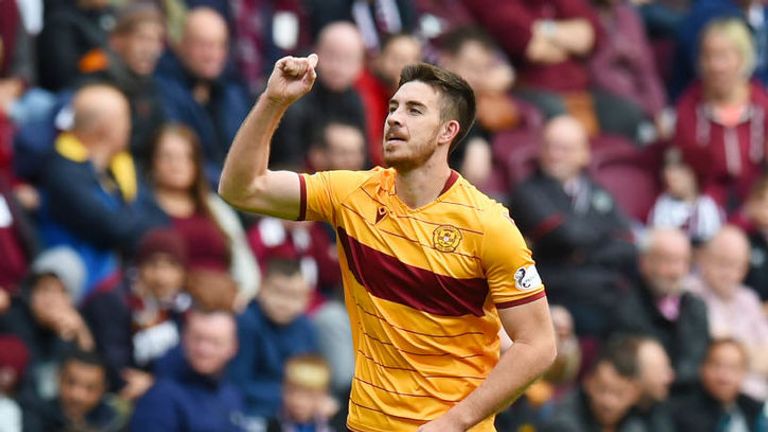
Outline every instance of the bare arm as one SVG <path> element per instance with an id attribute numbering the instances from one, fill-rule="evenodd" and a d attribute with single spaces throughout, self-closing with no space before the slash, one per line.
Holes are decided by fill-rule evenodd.
<path id="1" fill-rule="evenodd" d="M 555 338 L 546 297 L 521 306 L 500 310 L 499 314 L 504 328 L 514 343 L 502 355 L 496 366 L 481 385 L 466 398 L 442 416 L 422 426 L 418 432 L 448 432 L 459 431 L 464 432 L 488 417 L 503 409 L 521 395 L 525 388 L 548 369 L 556 355 L 556 347 Z"/>
<path id="2" fill-rule="evenodd" d="M 586 19 L 580 18 L 576 19 L 551 21 L 553 20 L 539 20 L 534 23 L 534 29 L 533 34 L 535 38 L 539 37 L 545 39 L 566 53 L 574 55 L 584 55 L 589 53 L 593 48 L 595 41 L 595 31 L 591 22 Z"/>
<path id="3" fill-rule="evenodd" d="M 299 216 L 300 198 L 300 185 L 296 173 L 285 171 L 269 171 L 268 166 L 270 143 L 280 120 L 289 106 L 311 89 L 316 77 L 315 67 L 317 63 L 317 56 L 313 54 L 305 58 L 285 57 L 277 62 L 268 82 L 266 89 L 242 124 L 234 139 L 224 165 L 219 185 L 219 195 L 232 206 L 248 211 L 289 219 L 295 219 Z"/>

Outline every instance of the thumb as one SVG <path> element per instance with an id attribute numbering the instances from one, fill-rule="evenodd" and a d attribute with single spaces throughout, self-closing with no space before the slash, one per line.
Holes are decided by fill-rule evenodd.
<path id="1" fill-rule="evenodd" d="M 307 57 L 310 67 L 314 69 L 315 68 L 317 64 L 319 59 L 317 54 L 313 53 Z"/>

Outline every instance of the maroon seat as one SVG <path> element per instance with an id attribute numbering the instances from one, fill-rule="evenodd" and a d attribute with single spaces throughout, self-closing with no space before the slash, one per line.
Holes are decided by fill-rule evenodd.
<path id="1" fill-rule="evenodd" d="M 498 167 L 507 186 L 511 191 L 521 181 L 528 177 L 535 170 L 538 153 L 538 133 L 526 129 L 524 130 L 517 130 L 499 133 L 493 138 L 492 147 L 492 154 L 494 166 Z"/>
<path id="2" fill-rule="evenodd" d="M 623 142 L 621 138 L 611 137 L 602 137 L 594 147 L 593 145 L 590 172 L 594 179 L 612 194 L 626 215 L 640 221 L 645 221 L 648 214 L 660 190 L 655 154 L 653 149 L 638 149 L 627 141 Z"/>

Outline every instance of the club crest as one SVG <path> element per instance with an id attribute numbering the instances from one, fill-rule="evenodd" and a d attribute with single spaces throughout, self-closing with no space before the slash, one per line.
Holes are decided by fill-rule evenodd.
<path id="1" fill-rule="evenodd" d="M 458 246 L 462 238 L 460 230 L 453 226 L 449 225 L 440 225 L 433 231 L 433 245 L 435 249 L 444 252 L 453 252 Z"/>

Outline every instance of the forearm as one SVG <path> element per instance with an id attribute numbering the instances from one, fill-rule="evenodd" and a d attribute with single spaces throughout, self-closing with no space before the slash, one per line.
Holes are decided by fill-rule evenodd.
<path id="1" fill-rule="evenodd" d="M 589 53 L 594 46 L 595 38 L 595 32 L 590 22 L 585 19 L 574 19 L 570 20 L 548 21 L 545 20 L 536 22 L 535 33 L 543 32 L 553 44 L 570 53 L 576 55 L 583 55 Z"/>
<path id="2" fill-rule="evenodd" d="M 541 340 L 531 343 L 516 342 L 506 351 L 502 355 L 499 362 L 481 385 L 466 398 L 449 411 L 446 415 L 453 418 L 465 431 L 492 415 L 502 410 L 519 397 L 532 382 L 547 370 L 555 357 L 555 350 L 554 341 Z"/>
<path id="3" fill-rule="evenodd" d="M 229 203 L 236 206 L 240 205 L 251 195 L 258 184 L 258 180 L 267 173 L 271 140 L 288 105 L 274 101 L 262 95 L 242 124 L 235 137 L 225 161 L 219 185 L 219 194 Z"/>

